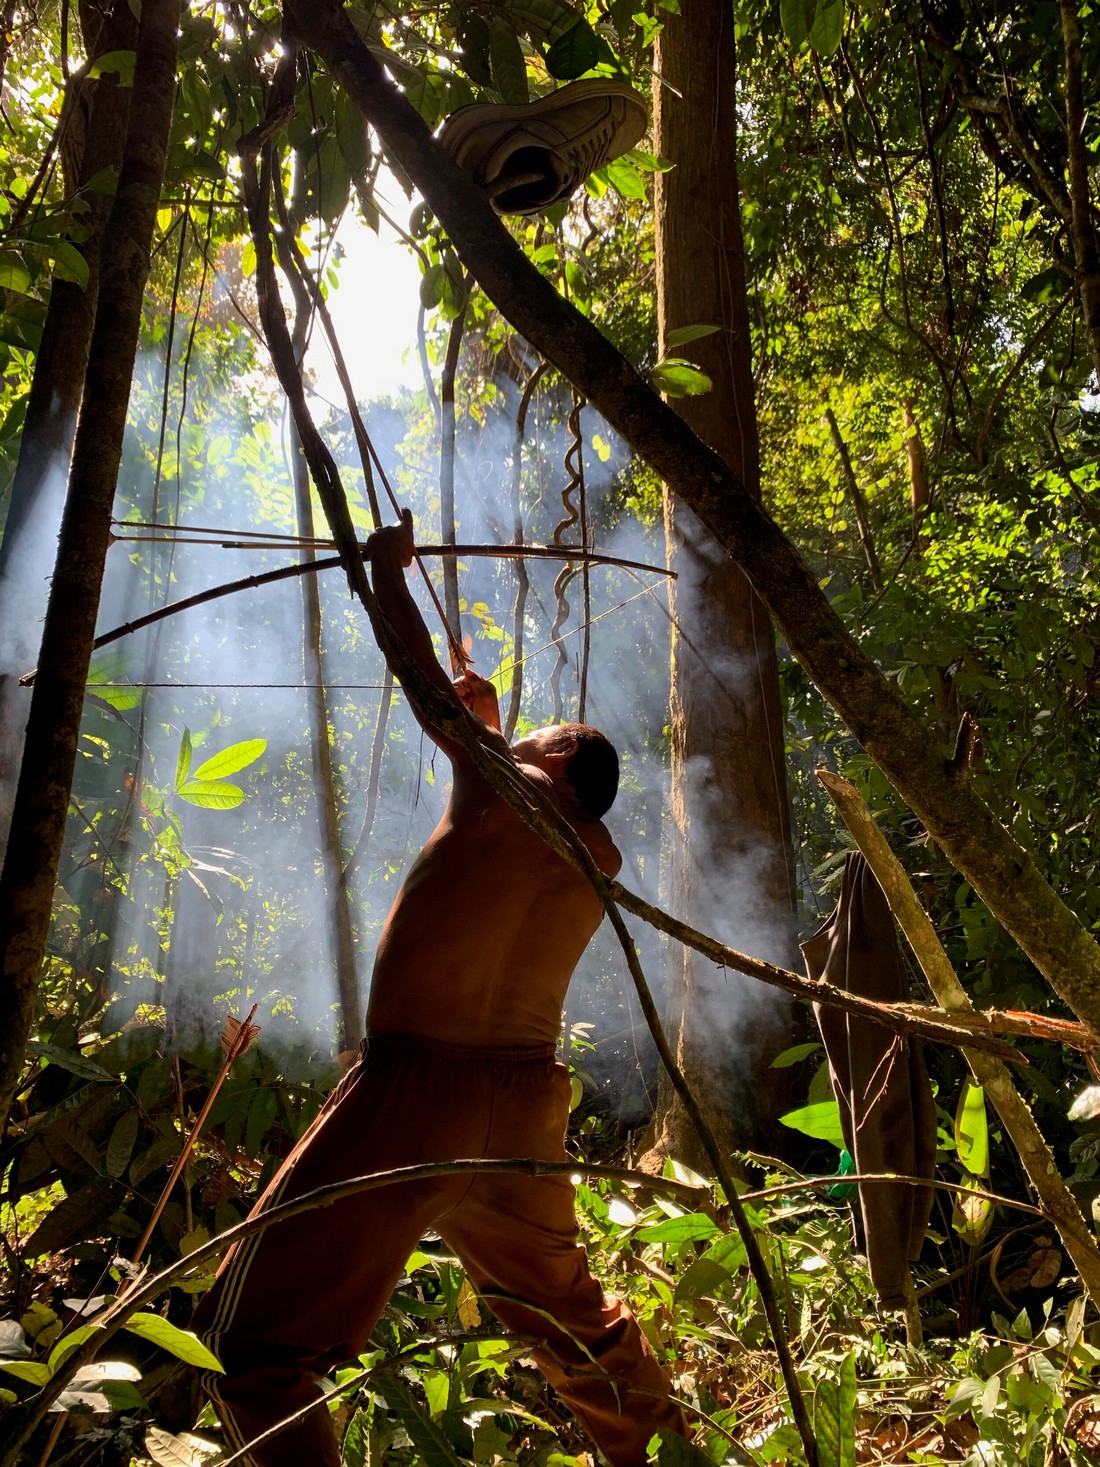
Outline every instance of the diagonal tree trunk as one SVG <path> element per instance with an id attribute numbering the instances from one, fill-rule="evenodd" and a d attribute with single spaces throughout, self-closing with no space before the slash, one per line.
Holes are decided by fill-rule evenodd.
<path id="1" fill-rule="evenodd" d="M 0 551 L 0 627 L 6 630 L 0 645 L 0 862 L 6 845 L 31 694 L 16 681 L 37 659 L 39 620 L 45 608 L 63 502 L 65 480 L 75 431 L 98 294 L 101 237 L 112 200 L 99 190 L 86 192 L 88 238 L 80 248 L 88 265 L 87 287 L 57 278 L 53 283 L 31 386 Z M 122 154 L 131 92 L 112 74 L 94 80 L 75 72 L 67 85 L 62 117 L 62 151 L 68 192 L 75 192 L 103 170 L 117 170 Z M 137 25 L 127 0 L 118 0 L 102 14 L 86 3 L 80 8 L 88 64 L 106 52 L 134 49 Z"/>
<path id="2" fill-rule="evenodd" d="M 421 192 L 475 278 L 512 325 L 574 384 L 695 513 L 749 577 L 800 663 L 960 872 L 1072 1009 L 1100 1033 L 1100 947 L 949 759 L 937 733 L 915 715 L 851 636 L 793 545 L 730 470 L 644 382 L 620 353 L 527 262 L 477 186 L 447 156 L 408 101 L 397 92 L 334 0 L 286 0 L 285 12 L 294 34 L 318 52 Z"/>
<path id="3" fill-rule="evenodd" d="M 32 1020 L 67 812 L 140 324 L 174 99 L 179 0 L 145 0 L 139 29 L 133 95 L 118 187 L 102 243 L 103 272 L 51 592 L 12 823 L 19 838 L 9 843 L 0 881 L 0 1129 L 6 1123 Z"/>
<path id="4" fill-rule="evenodd" d="M 664 508 L 669 564 L 680 576 L 669 591 L 674 622 L 671 669 L 671 908 L 688 922 L 725 935 L 737 946 L 787 964 L 793 947 L 793 874 L 775 638 L 770 617 L 748 578 L 688 507 L 666 486 Z M 704 323 L 720 329 L 685 349 L 713 380 L 708 394 L 677 399 L 676 412 L 723 458 L 749 493 L 759 499 L 759 452 L 739 204 L 733 12 L 722 0 L 684 0 L 680 15 L 667 16 L 654 53 L 654 147 L 676 166 L 656 176 L 655 205 L 659 355 L 677 355 L 668 338 L 676 330 Z M 789 1042 L 792 1006 L 677 944 L 670 955 L 666 1025 L 682 1068 L 724 1149 L 773 1149 L 777 1097 L 770 1062 Z M 666 1074 L 661 1074 L 650 1164 L 669 1154 L 701 1170 L 705 1163 L 693 1126 Z"/>

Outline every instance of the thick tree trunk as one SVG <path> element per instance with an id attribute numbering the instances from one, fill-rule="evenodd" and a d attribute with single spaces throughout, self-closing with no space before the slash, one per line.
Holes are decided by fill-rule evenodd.
<path id="1" fill-rule="evenodd" d="M 129 124 L 117 191 L 103 239 L 100 302 L 95 319 L 60 540 L 27 731 L 27 740 L 11 824 L 19 838 L 10 842 L 0 880 L 0 1130 L 6 1121 L 22 1063 L 33 1014 L 65 824 L 115 491 L 174 98 L 179 0 L 144 0 Z"/>
<path id="2" fill-rule="evenodd" d="M 18 676 L 37 661 L 40 621 L 46 607 L 49 575 L 53 562 L 98 293 L 101 237 L 112 200 L 103 192 L 86 193 L 88 239 L 80 246 L 88 267 L 87 286 L 57 279 L 53 283 L 35 366 L 0 550 L 0 738 L 0 862 L 6 847 L 31 693 L 18 685 Z M 112 74 L 92 81 L 75 73 L 68 82 L 64 107 L 68 188 L 73 191 L 102 171 L 119 167 L 131 94 Z M 82 12 L 88 60 L 109 51 L 134 49 L 137 26 L 127 0 L 118 0 L 103 18 Z"/>
<path id="3" fill-rule="evenodd" d="M 516 329 L 573 383 L 692 510 L 747 573 L 803 667 L 924 824 L 935 841 L 1074 1011 L 1100 1033 L 1100 948 L 1026 855 L 951 763 L 937 734 L 911 712 L 897 691 L 852 639 L 797 550 L 731 471 L 645 383 L 622 355 L 527 262 L 475 183 L 451 161 L 406 99 L 396 91 L 334 0 L 287 0 L 286 13 L 295 33 L 320 54 L 424 196 L 479 284 Z"/>
<path id="4" fill-rule="evenodd" d="M 751 583 L 689 508 L 666 487 L 664 513 L 669 562 L 680 578 L 669 591 L 674 623 L 671 666 L 671 906 L 686 922 L 726 936 L 732 945 L 788 964 L 793 950 L 793 882 L 781 707 L 773 626 Z M 676 167 L 657 177 L 655 196 L 659 352 L 671 356 L 670 332 L 701 323 L 722 328 L 686 349 L 714 382 L 710 393 L 676 400 L 678 414 L 724 459 L 750 494 L 759 499 L 759 455 L 737 175 L 734 21 L 724 0 L 685 0 L 679 16 L 668 15 L 655 52 L 654 147 Z M 774 1146 L 774 1056 L 789 1044 L 791 1005 L 679 945 L 671 951 L 665 1024 L 680 1064 L 724 1150 Z M 651 1159 L 669 1154 L 699 1169 L 705 1164 L 695 1130 L 667 1076 L 661 1075 Z"/>

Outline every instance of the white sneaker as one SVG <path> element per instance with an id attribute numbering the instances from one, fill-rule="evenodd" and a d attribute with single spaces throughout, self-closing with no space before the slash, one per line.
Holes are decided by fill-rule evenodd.
<path id="1" fill-rule="evenodd" d="M 497 214 L 531 215 L 567 197 L 593 172 L 629 150 L 644 136 L 649 115 L 642 97 L 625 83 L 599 78 L 576 81 L 523 106 L 473 104 L 461 108 L 446 119 L 438 137 L 453 159 L 485 189 Z"/>

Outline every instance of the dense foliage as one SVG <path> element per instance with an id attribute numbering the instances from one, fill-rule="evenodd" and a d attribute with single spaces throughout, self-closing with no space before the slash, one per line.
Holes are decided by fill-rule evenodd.
<path id="1" fill-rule="evenodd" d="M 1066 6 L 845 5 L 842 0 L 739 1 L 742 199 L 767 505 L 810 560 L 852 629 L 949 748 L 964 711 L 982 726 L 981 792 L 1090 929 L 1100 931 L 1096 801 L 1100 396 L 1066 195 L 1067 113 L 1061 41 Z M 339 1075 L 332 903 L 349 900 L 361 986 L 397 883 L 441 811 L 447 769 L 424 743 L 339 577 L 320 573 L 326 720 L 340 824 L 338 891 L 325 875 L 300 578 L 235 592 L 118 639 L 94 658 L 35 1032 L 4 1154 L 0 1213 L 10 1286 L 0 1342 L 10 1404 L 62 1368 L 83 1301 L 112 1294 L 219 1068 L 222 1021 L 257 1004 L 261 1038 L 234 1066 L 147 1252 L 166 1267 L 239 1220 Z M 584 543 L 653 570 L 549 561 L 463 556 L 458 572 L 463 634 L 521 729 L 584 712 L 624 751 L 624 782 L 613 824 L 635 888 L 662 897 L 668 642 L 658 484 L 474 290 L 441 228 L 415 200 L 395 207 L 384 152 L 330 76 L 300 57 L 293 117 L 278 136 L 284 232 L 331 305 L 339 336 L 371 325 L 343 320 L 340 220 L 395 212 L 421 265 L 423 387 L 370 405 L 366 426 L 397 501 L 414 507 L 421 542 L 441 539 L 440 400 L 448 341 L 461 332 L 455 455 L 458 544 L 548 543 L 578 509 Z M 287 565 L 301 550 L 289 430 L 260 337 L 236 146 L 263 118 L 280 49 L 278 9 L 210 3 L 184 11 L 175 122 L 99 624 L 105 631 L 201 591 Z M 752 1205 L 815 1410 L 823 1467 L 854 1461 L 1090 1462 L 1100 1451 L 1094 1380 L 1100 1340 L 1048 1225 L 1004 1203 L 975 1240 L 943 1205 L 915 1274 L 932 1344 L 904 1345 L 896 1324 L 867 1317 L 871 1286 L 851 1245 L 844 1202 L 821 1190 L 762 1194 Z M 753 1284 L 719 1198 L 687 1204 L 601 1182 L 579 1189 L 594 1267 L 631 1302 L 704 1424 L 699 1447 L 714 1461 L 800 1461 Z M 418 1252 L 367 1356 L 335 1384 L 347 1462 L 572 1462 L 586 1449 L 513 1342 L 494 1332 L 452 1259 Z M 8 484 L 18 458 L 31 377 L 55 283 L 82 284 L 90 184 L 70 187 L 75 84 L 92 46 L 69 6 L 6 9 L 0 194 L 0 451 Z M 647 82 L 648 47 L 675 0 L 651 6 L 510 0 L 443 10 L 354 9 L 355 25 L 429 124 L 471 100 L 512 103 L 592 70 Z M 793 660 L 782 663 L 804 929 L 829 909 L 845 842 L 811 772 L 828 761 L 856 779 L 921 890 L 959 973 L 978 1004 L 1059 1013 L 1049 989 L 926 837 Z M 513 231 L 531 258 L 648 373 L 655 363 L 648 178 L 664 162 L 640 149 L 591 178 L 584 194 Z M 210 1268 L 186 1266 L 145 1329 L 60 1400 L 73 1419 L 54 1461 L 209 1460 L 205 1439 L 144 1429 L 152 1414 L 183 1420 L 180 1381 L 149 1345 L 195 1360 L 186 1325 Z M 579 1162 L 618 1156 L 650 1109 L 655 1064 L 617 952 L 602 934 L 586 956 L 570 1000 L 565 1051 L 579 1078 L 573 1141 Z M 1030 1042 L 1020 1081 L 1086 1209 L 1100 1192 L 1098 1121 L 1065 1118 L 1087 1075 L 1079 1055 Z M 313 400 L 364 535 L 372 517 L 349 412 Z M 943 1178 L 965 1176 L 951 1125 L 965 1070 L 952 1051 L 935 1057 Z M 1084 153 L 1096 183 L 1100 31 L 1083 0 Z M 991 1190 L 1022 1203 L 1027 1191 L 1006 1141 L 992 1131 Z M 19 549 L 44 587 L 57 528 L 42 511 Z M 819 1050 L 795 1055 L 809 1107 L 829 1105 Z M 817 1125 L 807 1170 L 837 1170 L 836 1136 Z M 133 53 L 109 52 L 89 69 L 126 83 Z M 787 1174 L 767 1159 L 747 1166 L 752 1185 L 779 1188 Z M 658 990 L 663 943 L 640 932 L 639 949 Z M 0 672 L 26 672 L 21 638 Z M 662 1463 L 701 1460 L 666 1442 Z"/>

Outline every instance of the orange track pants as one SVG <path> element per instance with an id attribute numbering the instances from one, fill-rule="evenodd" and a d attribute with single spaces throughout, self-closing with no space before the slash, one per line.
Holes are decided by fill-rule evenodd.
<path id="1" fill-rule="evenodd" d="M 545 1341 L 531 1354 L 614 1467 L 645 1467 L 647 1442 L 659 1427 L 685 1434 L 685 1420 L 637 1324 L 624 1303 L 604 1296 L 579 1242 L 569 1178 L 475 1173 L 391 1184 L 285 1220 L 231 1249 L 195 1322 L 227 1372 L 206 1378 L 213 1401 L 234 1450 L 320 1395 L 318 1377 L 360 1354 L 423 1232 L 434 1227 L 461 1260 L 470 1281 L 508 1330 Z M 346 1078 L 266 1190 L 257 1211 L 352 1176 L 434 1161 L 521 1158 L 562 1161 L 570 1090 L 568 1074 L 549 1048 L 468 1049 L 399 1034 L 369 1038 L 363 1059 Z M 251 1454 L 259 1467 L 339 1467 L 340 1458 L 326 1409 L 320 1406 Z"/>

